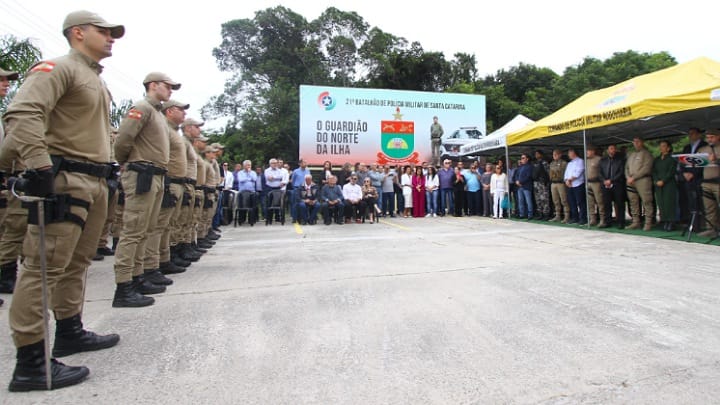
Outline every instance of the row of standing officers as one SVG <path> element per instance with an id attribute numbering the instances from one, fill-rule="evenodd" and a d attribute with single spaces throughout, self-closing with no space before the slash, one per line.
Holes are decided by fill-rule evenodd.
<path id="1" fill-rule="evenodd" d="M 572 162 L 577 160 L 581 169 L 576 199 L 583 205 L 587 202 L 587 212 L 582 207 L 578 218 L 572 218 L 572 214 L 577 214 L 569 202 L 569 195 L 575 187 L 567 182 L 569 164 L 563 159 L 561 150 L 553 150 L 553 161 L 545 163 L 540 152 L 536 152 L 536 159 L 532 164 L 532 182 L 539 211 L 548 219 L 550 211 L 549 200 L 551 196 L 555 214 L 550 220 L 566 223 L 585 220 L 589 216 L 591 226 L 608 227 L 613 223 L 613 207 L 615 212 L 614 220 L 620 228 L 625 228 L 625 202 L 629 203 L 631 223 L 627 228 L 651 230 L 655 216 L 655 204 L 659 210 L 659 217 L 666 231 L 672 230 L 678 219 L 692 223 L 694 229 L 706 228 L 700 236 L 716 237 L 720 222 L 718 211 L 720 173 L 717 163 L 720 129 L 710 128 L 705 131 L 707 142 L 702 139 L 702 129 L 689 128 L 689 143 L 682 149 L 682 154 L 707 154 L 710 165 L 700 167 L 676 161 L 672 156 L 672 147 L 668 140 L 660 141 L 660 156 L 654 158 L 644 144 L 643 139 L 637 136 L 633 138 L 633 150 L 626 154 L 619 151 L 613 143 L 607 147 L 607 153 L 603 158 L 596 147 L 588 147 L 585 163 L 571 148 L 569 154 Z M 549 195 L 537 192 L 545 189 L 546 182 L 550 184 Z M 536 173 L 548 172 L 546 181 Z M 538 169 L 543 164 L 547 169 Z"/>
<path id="2" fill-rule="evenodd" d="M 112 55 L 112 45 L 126 33 L 123 25 L 109 23 L 97 14 L 78 10 L 66 16 L 62 31 L 71 48 L 67 55 L 38 63 L 29 72 L 3 117 L 4 134 L 0 132 L 0 169 L 6 177 L 25 177 L 15 182 L 14 190 L 5 190 L 0 213 L 3 219 L 0 242 L 0 286 L 14 293 L 9 313 L 10 328 L 17 351 L 15 370 L 9 385 L 9 391 L 46 390 L 45 356 L 49 356 L 45 334 L 41 261 L 45 254 L 49 311 L 53 312 L 56 322 L 53 357 L 109 348 L 116 345 L 120 338 L 117 334 L 98 335 L 83 328 L 82 317 L 86 275 L 109 215 L 119 219 L 114 226 L 121 230 L 115 252 L 115 290 L 112 307 L 141 307 L 153 304 L 154 299 L 146 295 L 164 291 L 173 281 L 165 275 L 182 272 L 212 246 L 219 235 L 212 229 L 220 172 L 215 156 L 218 150 L 200 132 L 201 122 L 185 116 L 188 105 L 169 98 L 181 86 L 164 73 L 152 72 L 143 79 L 145 98 L 136 102 L 123 118 L 115 136 L 110 126 L 110 94 L 100 76 L 103 68 L 99 61 Z M 51 375 L 53 389 L 77 384 L 87 377 L 89 370 L 82 366 L 68 366 L 52 358 Z M 13 193 L 21 189 L 25 195 L 45 199 L 44 252 L 39 249 L 41 237 L 36 203 L 21 202 Z M 0 71 L 5 79 L 18 79 L 15 72 Z M 24 257 L 19 272 L 16 264 L 19 257 Z"/>

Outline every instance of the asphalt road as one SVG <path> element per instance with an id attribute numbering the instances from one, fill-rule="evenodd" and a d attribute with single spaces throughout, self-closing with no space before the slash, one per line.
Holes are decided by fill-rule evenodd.
<path id="1" fill-rule="evenodd" d="M 186 273 L 174 276 L 175 284 L 150 307 L 139 309 L 112 309 L 113 279 L 111 258 L 93 264 L 89 271 L 84 320 L 86 327 L 99 333 L 118 332 L 122 339 L 116 348 L 64 357 L 65 364 L 89 366 L 92 375 L 83 384 L 50 392 L 12 393 L 0 389 L 0 403 L 105 404 L 145 403 L 286 404 L 571 404 L 579 403 L 716 404 L 720 395 L 720 252 L 716 246 L 484 218 L 394 218 L 375 224 L 296 226 L 290 225 L 226 227 L 218 244 Z M 0 384 L 9 383 L 15 355 L 7 325 L 8 301 L 0 310 Z"/>

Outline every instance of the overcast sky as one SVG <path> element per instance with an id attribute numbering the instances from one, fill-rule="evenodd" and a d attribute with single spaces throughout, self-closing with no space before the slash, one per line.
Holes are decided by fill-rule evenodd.
<path id="1" fill-rule="evenodd" d="M 660 3 L 609 0 L 598 2 L 554 0 L 477 2 L 453 0 L 423 3 L 414 1 L 286 0 L 282 2 L 263 0 L 230 2 L 215 0 L 193 2 L 147 1 L 142 2 L 65 0 L 0 0 L 0 35 L 9 33 L 21 38 L 30 37 L 40 47 L 46 59 L 66 54 L 68 47 L 61 33 L 62 21 L 67 13 L 81 9 L 93 10 L 110 22 L 126 25 L 126 35 L 115 43 L 112 57 L 101 62 L 106 68 L 103 75 L 115 99 L 138 99 L 143 95 L 142 80 L 149 71 L 163 71 L 184 85 L 172 97 L 191 104 L 190 116 L 199 117 L 199 109 L 214 95 L 222 93 L 226 75 L 219 72 L 211 52 L 220 42 L 221 23 L 234 19 L 253 18 L 256 11 L 281 4 L 311 21 L 331 5 L 343 11 L 355 11 L 371 26 L 421 44 L 426 51 L 441 51 L 449 61 L 456 52 L 475 54 L 480 74 L 485 75 L 514 66 L 522 62 L 552 69 L 561 74 L 564 68 L 580 63 L 585 56 L 604 59 L 619 51 L 633 50 L 643 52 L 667 51 L 681 63 L 703 56 L 720 61 L 717 18 L 720 13 L 720 2 L 703 0 L 687 0 L 665 7 Z"/>

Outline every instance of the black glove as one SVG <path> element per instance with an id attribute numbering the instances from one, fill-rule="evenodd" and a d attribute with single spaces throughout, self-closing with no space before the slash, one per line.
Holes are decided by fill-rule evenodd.
<path id="1" fill-rule="evenodd" d="M 25 188 L 25 194 L 31 196 L 45 197 L 54 193 L 54 175 L 52 169 L 48 168 L 49 169 L 35 170 L 26 172 L 25 176 L 27 180 L 27 184 Z"/>

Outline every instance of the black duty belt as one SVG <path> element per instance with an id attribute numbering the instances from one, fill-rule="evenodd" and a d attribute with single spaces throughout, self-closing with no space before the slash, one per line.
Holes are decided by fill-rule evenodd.
<path id="1" fill-rule="evenodd" d="M 57 170 L 84 174 L 100 178 L 108 178 L 115 173 L 116 169 L 112 164 L 103 164 L 80 162 L 62 158 Z"/>
<path id="2" fill-rule="evenodd" d="M 589 178 L 588 183 L 598 183 L 601 181 L 597 178 L 593 178 L 595 179 L 590 179 Z"/>
<path id="3" fill-rule="evenodd" d="M 704 179 L 703 178 L 702 183 L 708 183 L 719 184 L 720 182 L 720 178 L 713 178 L 709 179 Z"/>
<path id="4" fill-rule="evenodd" d="M 127 169 L 132 171 L 139 172 L 150 172 L 154 175 L 164 175 L 167 171 L 166 169 L 153 165 L 149 163 L 139 162 L 132 162 L 127 164 Z"/>
<path id="5" fill-rule="evenodd" d="M 194 186 L 196 185 L 196 180 L 194 179 L 189 178 L 185 178 L 186 184 L 190 184 Z"/>
<path id="6" fill-rule="evenodd" d="M 184 185 L 185 184 L 187 183 L 187 179 L 185 178 L 181 178 L 166 176 L 166 178 L 165 178 L 167 183 Z"/>
<path id="7" fill-rule="evenodd" d="M 565 182 L 561 180 L 554 180 L 552 181 L 551 182 L 551 183 L 556 184 L 561 184 Z"/>

